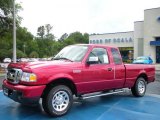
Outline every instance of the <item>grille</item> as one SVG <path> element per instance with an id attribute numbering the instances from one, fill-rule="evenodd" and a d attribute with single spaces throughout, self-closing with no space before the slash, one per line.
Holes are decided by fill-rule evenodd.
<path id="1" fill-rule="evenodd" d="M 18 84 L 22 76 L 22 70 L 20 69 L 12 68 L 8 68 L 7 76 L 7 80 L 11 83 L 16 84 Z"/>

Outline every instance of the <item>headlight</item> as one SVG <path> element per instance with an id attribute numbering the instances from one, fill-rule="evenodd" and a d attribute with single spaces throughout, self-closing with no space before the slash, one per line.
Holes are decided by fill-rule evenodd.
<path id="1" fill-rule="evenodd" d="M 36 82 L 37 80 L 37 78 L 35 74 L 31 73 L 29 73 L 23 72 L 22 76 L 21 81 L 30 82 Z"/>

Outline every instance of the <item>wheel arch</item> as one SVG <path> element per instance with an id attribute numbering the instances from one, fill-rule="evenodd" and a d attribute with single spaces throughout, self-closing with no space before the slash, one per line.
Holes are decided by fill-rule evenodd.
<path id="1" fill-rule="evenodd" d="M 138 75 L 140 76 L 137 77 L 137 79 L 141 77 L 144 78 L 147 83 L 148 83 L 148 77 L 146 73 L 142 73 Z"/>
<path id="2" fill-rule="evenodd" d="M 47 94 L 49 90 L 55 86 L 60 85 L 65 85 L 70 88 L 73 94 L 76 95 L 77 95 L 77 90 L 76 86 L 72 80 L 71 79 L 62 77 L 63 78 L 57 78 L 51 81 L 47 84 L 45 89 L 42 95 L 42 98 L 45 94 L 46 96 L 46 92 Z"/>

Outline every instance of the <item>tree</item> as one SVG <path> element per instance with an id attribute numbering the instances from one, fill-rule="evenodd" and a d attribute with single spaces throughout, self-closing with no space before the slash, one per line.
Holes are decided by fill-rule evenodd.
<path id="1" fill-rule="evenodd" d="M 84 43 L 84 38 L 82 33 L 78 32 L 74 32 L 70 34 L 67 39 L 71 39 L 70 40 L 75 42 L 76 43 Z"/>
<path id="2" fill-rule="evenodd" d="M 43 39 L 45 34 L 45 27 L 43 26 L 39 26 L 41 27 L 38 27 L 37 31 L 37 35 L 41 37 L 41 39 Z"/>
<path id="3" fill-rule="evenodd" d="M 1 0 L 0 3 L 0 47 L 1 51 L 0 60 L 5 59 L 3 58 L 8 57 L 12 58 L 12 54 L 11 54 L 12 52 L 7 50 L 11 49 L 13 45 L 12 41 L 13 37 L 12 33 L 13 29 L 13 0 Z M 15 8 L 16 16 L 16 21 L 17 31 L 20 28 L 21 18 L 18 14 L 19 11 L 22 10 L 21 4 L 17 3 L 15 5 L 16 10 Z M 19 41 L 17 39 L 17 45 L 20 46 L 18 45 Z M 18 57 L 20 52 L 18 50 Z M 21 37 L 20 39 L 22 39 Z M 7 51 L 6 53 L 6 49 Z"/>
<path id="4" fill-rule="evenodd" d="M 18 49 L 16 50 L 17 58 L 24 58 L 28 56 L 22 52 L 22 51 Z M 11 58 L 12 58 L 13 53 L 13 49 L 9 49 L 11 50 L 8 50 L 8 57 Z"/>
<path id="5" fill-rule="evenodd" d="M 23 27 L 18 27 L 17 32 L 17 49 L 21 50 L 22 51 L 26 54 L 27 54 L 27 57 L 32 51 L 36 51 L 35 50 L 32 46 L 34 45 L 33 41 L 33 37 L 35 37 L 29 32 L 28 32 L 27 28 Z"/>
<path id="6" fill-rule="evenodd" d="M 84 36 L 84 43 L 87 43 L 88 45 L 89 41 L 89 34 L 88 33 L 84 33 L 83 38 Z"/>
<path id="7" fill-rule="evenodd" d="M 54 40 L 55 38 L 55 37 L 51 32 L 53 28 L 54 27 L 49 24 L 46 24 L 45 27 L 46 33 L 45 37 L 50 40 Z"/>
<path id="8" fill-rule="evenodd" d="M 29 32 L 28 31 L 26 28 L 22 27 L 17 27 L 17 50 L 18 50 L 22 51 L 20 52 L 17 52 L 17 57 L 26 56 L 27 56 L 33 51 L 38 51 L 38 48 L 36 44 L 38 43 L 34 42 L 33 35 Z M 8 50 L 12 48 L 12 32 L 7 32 L 3 34 L 5 35 L 1 37 L 0 42 L 0 49 L 2 50 L 1 52 L 5 51 L 3 50 Z M 12 58 L 12 51 L 8 52 L 2 53 L 3 55 L 0 56 L 0 58 L 1 60 L 8 56 L 11 58 Z M 22 52 L 26 55 L 23 55 L 20 53 Z M 24 49 L 25 49 L 25 53 L 24 53 Z M 25 48 L 24 47 L 25 44 Z M 5 53 L 5 57 L 4 55 Z"/>
<path id="9" fill-rule="evenodd" d="M 67 38 L 67 39 L 64 40 L 65 43 L 70 44 L 74 44 L 77 43 L 75 44 L 80 43 L 88 43 L 89 39 L 89 34 L 87 33 L 83 34 L 79 32 L 74 32 L 70 34 Z"/>
<path id="10" fill-rule="evenodd" d="M 0 35 L 1 37 L 4 36 L 4 33 L 7 32 L 12 29 L 13 25 L 12 20 L 13 22 L 13 0 L 1 0 L 0 3 Z M 19 26 L 21 22 L 22 19 L 19 15 L 18 17 L 18 13 L 21 9 L 22 11 L 22 8 L 20 4 L 18 3 L 15 4 L 16 12 L 15 10 L 16 14 L 16 22 L 17 26 Z"/>
<path id="11" fill-rule="evenodd" d="M 61 42 L 68 38 L 68 34 L 66 33 L 64 33 L 60 38 L 58 41 L 62 41 Z"/>
<path id="12" fill-rule="evenodd" d="M 45 27 L 47 35 L 49 35 L 53 27 L 54 26 L 49 25 L 51 24 L 46 24 Z"/>
<path id="13" fill-rule="evenodd" d="M 44 38 L 51 40 L 54 40 L 55 38 L 54 34 L 51 33 L 52 28 L 54 27 L 49 24 L 46 24 L 46 25 L 38 27 L 37 31 L 37 35 L 40 36 L 41 39 L 45 39 Z"/>
<path id="14" fill-rule="evenodd" d="M 30 53 L 29 57 L 32 58 L 38 58 L 39 56 L 37 52 L 35 51 L 34 51 Z"/>
<path id="15" fill-rule="evenodd" d="M 51 40 L 55 40 L 55 36 L 54 35 L 50 33 L 51 34 L 48 34 L 46 35 L 46 39 Z"/>
<path id="16" fill-rule="evenodd" d="M 17 50 L 17 57 L 20 58 L 24 58 L 28 56 L 23 52 L 21 50 Z"/>
<path id="17" fill-rule="evenodd" d="M 9 53 L 7 49 L 6 49 L 0 49 L 0 61 L 1 61 L 5 58 L 11 57 L 9 55 Z"/>

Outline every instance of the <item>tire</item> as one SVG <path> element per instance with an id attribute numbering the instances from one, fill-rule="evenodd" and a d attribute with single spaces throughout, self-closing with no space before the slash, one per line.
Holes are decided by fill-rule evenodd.
<path id="1" fill-rule="evenodd" d="M 146 82 L 144 78 L 140 77 L 139 77 L 136 82 L 135 84 L 131 89 L 133 95 L 137 97 L 143 97 L 145 95 L 146 89 Z"/>
<path id="2" fill-rule="evenodd" d="M 56 86 L 49 90 L 47 94 L 43 97 L 42 101 L 42 105 L 45 112 L 51 116 L 61 116 L 67 113 L 70 109 L 72 105 L 73 101 L 73 96 L 71 91 L 67 86 L 63 85 L 60 85 Z"/>

